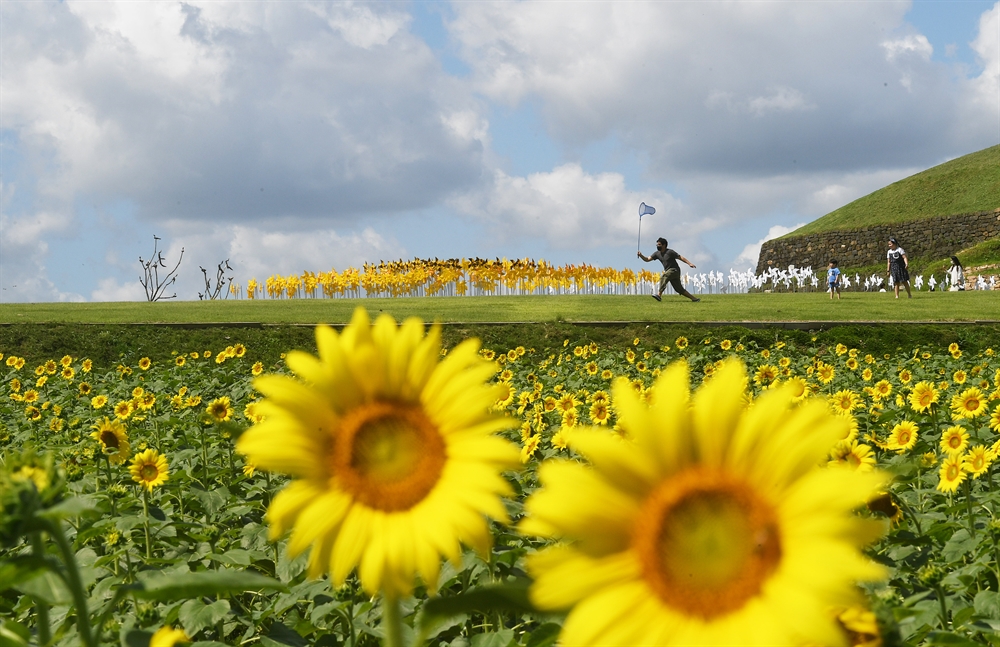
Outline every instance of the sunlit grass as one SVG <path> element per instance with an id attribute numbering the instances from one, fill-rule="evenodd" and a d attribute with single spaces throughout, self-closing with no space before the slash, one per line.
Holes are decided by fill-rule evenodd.
<path id="1" fill-rule="evenodd" d="M 413 316 L 445 322 L 550 322 L 554 321 L 665 322 L 765 322 L 790 321 L 841 322 L 851 321 L 918 322 L 984 321 L 1000 319 L 1000 291 L 953 293 L 916 292 L 913 299 L 895 300 L 890 293 L 858 293 L 846 291 L 841 302 L 832 302 L 823 292 L 724 295 L 706 294 L 698 304 L 672 294 L 659 303 L 645 295 L 629 296 L 586 295 L 475 297 L 413 297 L 401 298 L 260 300 L 191 301 L 147 303 L 34 303 L 0 304 L 0 324 L 65 322 L 111 324 L 150 323 L 175 323 L 180 324 L 248 322 L 274 324 L 346 323 L 357 304 L 363 304 L 371 313 L 388 312 L 398 319 Z"/>

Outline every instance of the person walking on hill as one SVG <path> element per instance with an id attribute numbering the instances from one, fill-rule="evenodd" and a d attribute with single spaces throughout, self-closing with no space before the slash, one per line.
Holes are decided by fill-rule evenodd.
<path id="1" fill-rule="evenodd" d="M 965 284 L 964 269 L 957 256 L 951 256 L 952 266 L 948 269 L 948 273 L 950 285 L 949 291 L 965 291 Z"/>
<path id="2" fill-rule="evenodd" d="M 660 260 L 664 270 L 661 276 L 659 284 L 659 292 L 650 295 L 658 301 L 662 301 L 662 295 L 669 283 L 677 293 L 688 298 L 693 302 L 697 302 L 701 300 L 689 293 L 682 285 L 680 275 L 680 270 L 677 260 L 683 261 L 692 268 L 697 267 L 675 251 L 668 248 L 668 241 L 661 236 L 656 243 L 657 250 L 648 257 L 637 251 L 637 256 L 645 262 L 653 260 Z"/>
<path id="3" fill-rule="evenodd" d="M 908 265 L 908 258 L 904 250 L 899 246 L 898 241 L 894 238 L 890 238 L 888 242 L 889 248 L 887 254 L 887 272 L 890 276 L 894 284 L 895 298 L 899 299 L 899 293 L 900 285 L 904 286 L 907 292 L 908 298 L 912 298 L 909 282 Z"/>

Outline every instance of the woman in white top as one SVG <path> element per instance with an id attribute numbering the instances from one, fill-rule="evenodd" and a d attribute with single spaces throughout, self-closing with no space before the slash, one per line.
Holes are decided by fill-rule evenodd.
<path id="1" fill-rule="evenodd" d="M 951 285 L 949 289 L 951 291 L 958 291 L 965 290 L 965 284 L 964 269 L 956 255 L 951 257 L 952 264 L 948 271 Z"/>
<path id="2" fill-rule="evenodd" d="M 912 298 L 909 282 L 908 265 L 908 259 L 906 253 L 899 245 L 895 238 L 890 238 L 888 242 L 889 248 L 887 255 L 887 272 L 891 277 L 894 284 L 895 298 L 899 299 L 899 293 L 900 285 L 904 286 L 907 292 L 908 298 Z"/>

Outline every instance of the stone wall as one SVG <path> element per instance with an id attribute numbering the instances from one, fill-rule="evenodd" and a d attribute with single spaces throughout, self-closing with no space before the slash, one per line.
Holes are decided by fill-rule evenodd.
<path id="1" fill-rule="evenodd" d="M 942 216 L 891 225 L 876 225 L 868 227 L 794 236 L 765 242 L 762 246 L 756 272 L 760 274 L 772 266 L 784 269 L 791 265 L 802 267 L 810 266 L 815 270 L 825 268 L 831 258 L 836 258 L 843 269 L 885 263 L 888 238 L 895 237 L 910 258 L 931 256 L 935 258 L 944 259 L 964 249 L 989 239 L 1000 236 L 1000 209 L 976 213 Z"/>

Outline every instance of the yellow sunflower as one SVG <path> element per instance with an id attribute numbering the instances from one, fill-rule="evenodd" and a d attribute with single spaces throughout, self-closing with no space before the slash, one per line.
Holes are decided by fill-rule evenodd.
<path id="1" fill-rule="evenodd" d="M 152 492 L 153 488 L 161 485 L 168 480 L 169 474 L 168 462 L 164 456 L 154 449 L 147 449 L 133 457 L 129 470 L 133 480 Z"/>
<path id="2" fill-rule="evenodd" d="M 876 465 L 876 458 L 870 446 L 860 443 L 856 439 L 839 443 L 836 445 L 831 453 L 831 464 L 837 463 L 846 465 L 854 470 L 863 471 L 870 471 L 874 469 Z"/>
<path id="3" fill-rule="evenodd" d="M 134 404 L 130 401 L 121 401 L 114 406 L 114 413 L 117 418 L 122 419 L 126 419 L 134 412 Z"/>
<path id="4" fill-rule="evenodd" d="M 913 448 L 918 438 L 918 427 L 914 422 L 904 420 L 894 426 L 886 443 L 887 448 L 901 453 Z"/>
<path id="5" fill-rule="evenodd" d="M 963 469 L 970 474 L 973 478 L 977 478 L 983 474 L 989 469 L 993 458 L 989 449 L 982 445 L 975 445 L 969 449 L 968 453 L 962 457 Z"/>
<path id="6" fill-rule="evenodd" d="M 969 435 L 961 425 L 948 427 L 943 433 L 940 443 L 942 450 L 950 454 L 961 454 L 968 447 Z"/>
<path id="7" fill-rule="evenodd" d="M 412 317 L 398 327 L 389 315 L 381 315 L 372 327 L 365 309 L 357 308 L 349 325 L 339 334 L 329 327 L 316 328 L 319 359 L 302 352 L 288 353 L 287 364 L 300 379 L 274 375 L 258 377 L 253 384 L 266 398 L 258 410 L 267 417 L 239 437 L 237 449 L 260 468 L 290 474 L 294 481 L 276 496 L 267 513 L 272 540 L 292 528 L 289 551 L 296 556 L 312 545 L 307 572 L 315 578 L 328 571 L 336 587 L 357 567 L 361 584 L 369 594 L 380 590 L 391 599 L 410 593 L 417 573 L 430 588 L 436 587 L 441 555 L 457 565 L 461 558 L 460 543 L 468 544 L 484 555 L 490 553 L 491 535 L 485 516 L 506 522 L 507 515 L 500 496 L 512 493 L 500 471 L 520 464 L 518 448 L 493 433 L 514 423 L 489 411 L 497 396 L 496 386 L 485 383 L 494 375 L 494 366 L 480 359 L 477 339 L 464 340 L 440 361 L 440 326 L 434 325 L 425 337 L 423 321 Z"/>
<path id="8" fill-rule="evenodd" d="M 168 625 L 166 625 L 155 632 L 150 639 L 149 647 L 174 647 L 178 643 L 186 643 L 190 641 L 182 629 L 175 629 Z"/>
<path id="9" fill-rule="evenodd" d="M 532 457 L 538 448 L 541 440 L 541 436 L 537 434 L 528 437 L 525 441 L 520 453 L 520 459 L 522 463 L 527 463 Z"/>
<path id="10" fill-rule="evenodd" d="M 943 492 L 954 492 L 965 479 L 966 473 L 963 467 L 963 457 L 959 455 L 949 455 L 942 462 L 939 472 L 939 483 L 935 488 Z"/>
<path id="11" fill-rule="evenodd" d="M 688 347 L 689 343 L 688 338 L 682 336 L 675 339 L 675 345 L 677 348 L 682 350 Z"/>
<path id="12" fill-rule="evenodd" d="M 846 422 L 817 400 L 794 405 L 787 389 L 766 390 L 748 410 L 745 367 L 733 359 L 690 397 L 688 367 L 681 361 L 664 370 L 654 388 L 659 395 L 649 407 L 625 384 L 617 383 L 614 398 L 621 426 L 632 442 L 623 443 L 601 430 L 575 430 L 568 445 L 589 460 L 589 464 L 557 459 L 542 464 L 538 472 L 543 487 L 528 499 L 521 529 L 531 535 L 560 539 L 564 542 L 528 557 L 528 568 L 535 580 L 529 595 L 541 609 L 570 609 L 559 640 L 565 645 L 611 645 L 840 644 L 844 641 L 829 608 L 850 605 L 856 581 L 881 579 L 883 570 L 863 557 L 860 548 L 878 536 L 881 526 L 852 514 L 879 490 L 886 478 L 878 472 L 815 466 L 826 457 Z"/>
<path id="13" fill-rule="evenodd" d="M 105 406 L 108 400 L 107 395 L 98 395 L 91 398 L 91 404 L 94 409 L 99 409 Z"/>
<path id="14" fill-rule="evenodd" d="M 917 412 L 926 412 L 932 404 L 938 402 L 939 397 L 939 393 L 935 388 L 933 382 L 923 381 L 919 381 L 914 387 L 908 396 L 910 407 Z"/>
<path id="15" fill-rule="evenodd" d="M 828 384 L 835 378 L 835 368 L 831 365 L 823 363 L 819 363 L 816 367 L 816 376 L 819 381 L 824 384 Z"/>
<path id="16" fill-rule="evenodd" d="M 753 378 L 754 383 L 760 386 L 766 386 L 774 381 L 778 376 L 778 369 L 774 366 L 766 363 L 759 366 L 755 372 Z"/>
<path id="17" fill-rule="evenodd" d="M 852 411 L 860 406 L 860 398 L 857 393 L 850 390 L 842 390 L 837 392 L 828 398 L 831 407 L 834 412 L 841 415 L 849 415 Z"/>
<path id="18" fill-rule="evenodd" d="M 592 422 L 601 425 L 606 425 L 609 423 L 610 413 L 607 402 L 594 402 L 591 407 L 589 413 Z"/>
<path id="19" fill-rule="evenodd" d="M 174 361 L 176 366 L 181 367 L 185 365 L 186 361 L 186 357 L 183 355 L 179 355 L 177 356 L 176 356 Z"/>
<path id="20" fill-rule="evenodd" d="M 100 442 L 102 452 L 111 464 L 121 464 L 130 457 L 131 453 L 126 430 L 123 424 L 118 419 L 112 420 L 106 417 L 92 428 L 96 430 L 90 436 Z"/>
<path id="21" fill-rule="evenodd" d="M 229 396 L 222 396 L 222 397 L 212 400 L 206 408 L 206 413 L 210 418 L 216 422 L 225 422 L 230 420 L 234 412 Z"/>
<path id="22" fill-rule="evenodd" d="M 138 363 L 138 367 L 142 370 L 148 370 L 151 366 L 151 360 L 147 357 L 142 357 Z"/>
<path id="23" fill-rule="evenodd" d="M 959 419 L 965 418 L 972 419 L 984 413 L 987 409 L 987 398 L 980 389 L 976 387 L 972 387 L 952 397 L 951 406 L 953 417 Z"/>
<path id="24" fill-rule="evenodd" d="M 725 339 L 720 342 L 720 346 L 721 350 L 725 351 L 729 351 L 732 347 L 732 343 L 730 339 Z"/>
<path id="25" fill-rule="evenodd" d="M 258 361 L 253 364 L 251 368 L 251 373 L 255 378 L 263 373 L 263 364 Z"/>
<path id="26" fill-rule="evenodd" d="M 793 376 L 784 382 L 786 388 L 790 390 L 794 402 L 800 401 L 806 398 L 810 392 L 808 382 L 803 378 L 799 376 Z"/>

